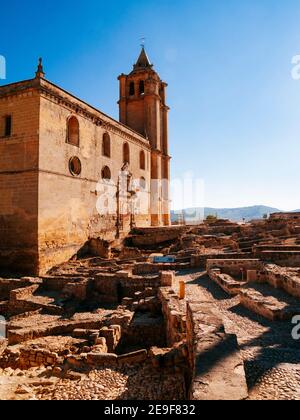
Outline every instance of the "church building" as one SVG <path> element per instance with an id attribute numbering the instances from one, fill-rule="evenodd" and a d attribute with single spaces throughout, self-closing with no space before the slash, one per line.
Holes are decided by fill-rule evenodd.
<path id="1" fill-rule="evenodd" d="M 159 78 L 143 47 L 140 55 L 130 74 L 120 74 L 119 122 L 72 95 L 46 79 L 41 58 L 34 78 L 0 87 L 0 268 L 24 274 L 42 275 L 54 266 L 66 261 L 79 252 L 91 238 L 95 238 L 112 243 L 122 241 L 134 227 L 170 226 L 170 200 L 169 196 L 170 160 L 168 145 L 168 107 L 166 103 L 166 92 L 167 84 Z"/>

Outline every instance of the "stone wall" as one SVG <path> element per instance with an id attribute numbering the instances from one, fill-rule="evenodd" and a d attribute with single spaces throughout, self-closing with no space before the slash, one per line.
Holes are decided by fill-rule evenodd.
<path id="1" fill-rule="evenodd" d="M 241 287 L 245 284 L 243 282 L 239 282 L 234 279 L 234 278 L 227 274 L 223 274 L 220 269 L 219 269 L 213 268 L 215 269 L 210 269 L 208 272 L 210 279 L 212 280 L 221 287 L 224 291 L 230 295 L 237 295 L 240 291 Z"/>
<path id="2" fill-rule="evenodd" d="M 171 347 L 176 343 L 180 342 L 186 338 L 186 314 L 185 301 L 181 301 L 176 293 L 170 288 L 160 288 L 158 296 L 162 306 L 162 312 L 164 316 L 166 333 L 167 345 Z"/>
<path id="3" fill-rule="evenodd" d="M 148 263 L 142 262 L 134 265 L 133 272 L 133 274 L 139 275 L 156 274 L 162 271 L 171 271 L 182 270 L 190 268 L 190 263 L 183 263 L 179 262 L 171 263 Z"/>
<path id="4" fill-rule="evenodd" d="M 292 296 L 300 298 L 300 269 L 298 272 L 287 269 L 274 265 L 266 265 L 263 270 L 258 273 L 258 281 L 260 282 L 267 283 L 273 287 L 277 289 L 281 289 L 285 291 Z"/>
<path id="5" fill-rule="evenodd" d="M 6 349 L 1 359 L 0 366 L 3 368 L 9 367 L 15 369 L 27 370 L 33 367 L 48 366 L 52 366 L 57 363 L 59 358 L 58 354 L 45 349 L 39 348 L 40 349 L 32 348 L 22 348 L 18 349 Z"/>
<path id="6" fill-rule="evenodd" d="M 265 250 L 267 251 L 260 251 L 259 256 L 263 261 L 276 264 L 281 266 L 292 267 L 300 267 L 300 251 L 269 251 Z"/>
<path id="7" fill-rule="evenodd" d="M 21 288 L 28 286 L 32 280 L 26 278 L 22 279 L 1 279 L 0 277 L 0 296 L 1 296 L 0 300 L 9 300 L 11 291 L 16 289 Z"/>
<path id="8" fill-rule="evenodd" d="M 133 230 L 132 235 L 132 241 L 134 246 L 141 248 L 154 248 L 158 245 L 179 239 L 182 234 L 187 231 L 187 227 L 182 226 L 178 227 L 174 227 L 162 228 L 137 228 Z"/>
<path id="9" fill-rule="evenodd" d="M 150 185 L 150 157 L 149 144 L 139 136 L 83 103 L 64 91 L 45 81 L 41 82 L 54 96 L 42 95 L 41 101 L 39 197 L 39 248 L 41 256 L 41 269 L 44 270 L 70 258 L 91 238 L 98 238 L 109 241 L 115 240 L 116 236 L 117 212 L 117 201 L 112 201 L 117 189 L 113 186 L 110 202 L 112 213 L 100 215 L 97 210 L 97 203 L 103 208 L 102 197 L 105 187 L 102 180 L 101 173 L 103 167 L 108 166 L 111 172 L 113 183 L 117 186 L 119 174 L 124 163 L 123 158 L 123 143 L 128 142 L 130 149 L 130 171 L 135 179 L 146 178 L 148 189 Z M 79 122 L 80 132 L 80 146 L 76 147 L 67 143 L 67 120 L 72 115 L 76 117 Z M 76 177 L 71 175 L 68 167 L 70 158 L 76 156 L 81 160 L 82 170 L 81 176 Z M 104 157 L 102 153 L 103 134 L 109 133 L 111 141 L 111 158 Z M 146 170 L 141 170 L 139 164 L 139 156 L 142 149 L 146 156 Z M 150 221 L 147 211 L 144 217 L 137 218 L 137 224 L 149 225 Z M 95 117 L 75 110 L 73 106 L 66 104 L 71 102 L 78 110 L 83 107 Z M 128 222 L 124 227 L 124 235 L 131 229 Z M 57 98 L 62 97 L 66 102 L 63 107 Z M 96 123 L 97 116 L 106 122 L 101 124 Z M 148 210 L 150 205 L 148 197 Z"/>
<path id="10" fill-rule="evenodd" d="M 214 260 L 219 259 L 223 260 L 240 259 L 249 259 L 253 258 L 252 253 L 226 253 L 226 254 L 222 252 L 223 253 L 205 254 L 197 254 L 191 255 L 191 266 L 194 268 L 201 268 L 205 269 L 207 265 L 207 261 L 212 259 Z"/>
<path id="11" fill-rule="evenodd" d="M 230 275 L 234 277 L 241 277 L 242 271 L 246 276 L 247 270 L 259 270 L 263 269 L 263 264 L 260 260 L 256 259 L 234 259 L 236 260 L 231 259 L 225 260 L 212 259 L 207 261 L 207 271 L 215 268 L 219 269 L 224 273 Z"/>
<path id="12" fill-rule="evenodd" d="M 39 119 L 39 96 L 33 88 L 33 84 L 27 82 L 27 90 L 18 93 L 14 91 L 9 95 L 9 90 L 0 86 L 0 122 L 1 126 L 0 139 L 0 233 L 1 240 L 0 247 L 0 265 L 2 271 L 7 270 L 17 273 L 31 274 L 36 272 L 38 263 L 38 236 L 37 232 L 38 216 L 38 143 Z M 12 135 L 5 138 L 2 124 L 6 115 L 12 115 Z"/>
<path id="13" fill-rule="evenodd" d="M 139 185 L 142 178 L 146 181 L 146 189 L 140 192 L 143 210 L 135 216 L 134 223 L 138 226 L 151 226 L 150 196 L 151 149 L 149 143 L 145 138 L 44 79 L 36 79 L 0 87 L 0 233 L 3 240 L 0 246 L 0 262 L 2 267 L 10 267 L 21 272 L 40 275 L 59 263 L 66 261 L 74 255 L 92 238 L 98 238 L 109 241 L 126 236 L 131 228 L 130 222 L 129 195 L 116 199 L 117 186 L 121 169 L 124 165 L 123 146 L 128 143 L 130 150 L 129 172 Z M 78 120 L 80 132 L 80 142 L 78 147 L 67 142 L 67 121 L 72 116 Z M 108 167 L 114 184 L 108 197 L 110 210 L 101 214 L 99 210 L 104 209 L 104 203 L 107 197 L 107 185 L 103 184 L 102 171 L 103 167 Z M 80 158 L 81 172 L 77 177 L 69 171 L 69 162 L 72 157 Z M 12 115 L 12 136 L 3 138 L 4 133 L 3 122 L 6 115 Z M 111 157 L 104 157 L 102 147 L 104 134 L 109 134 L 111 145 Z M 140 151 L 145 153 L 146 169 L 140 169 Z"/>

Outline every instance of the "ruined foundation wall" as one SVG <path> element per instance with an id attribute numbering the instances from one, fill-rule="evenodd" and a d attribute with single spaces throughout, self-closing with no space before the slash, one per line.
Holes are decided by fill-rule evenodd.
<path id="1" fill-rule="evenodd" d="M 167 345 L 171 347 L 175 344 L 180 342 L 186 338 L 186 317 L 185 306 L 183 307 L 178 296 L 171 288 L 167 287 L 160 288 L 158 296 L 162 306 L 162 311 L 164 316 L 165 322 Z"/>
<path id="2" fill-rule="evenodd" d="M 263 251 L 258 254 L 259 256 L 263 261 L 273 263 L 281 266 L 292 267 L 300 267 L 300 251 Z"/>
<path id="3" fill-rule="evenodd" d="M 243 260 L 239 259 L 233 260 L 218 260 L 212 259 L 207 261 L 207 271 L 216 268 L 221 269 L 222 273 L 224 273 L 233 276 L 240 276 L 242 271 L 245 273 L 249 270 L 259 270 L 263 269 L 263 264 L 260 260 L 256 259 L 252 259 L 248 260 L 244 259 Z"/>

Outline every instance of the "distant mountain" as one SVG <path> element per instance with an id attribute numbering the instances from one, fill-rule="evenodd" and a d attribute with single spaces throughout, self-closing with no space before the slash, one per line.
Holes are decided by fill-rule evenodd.
<path id="1" fill-rule="evenodd" d="M 202 208 L 188 209 L 184 210 L 185 220 L 188 222 L 197 221 L 201 219 L 205 218 L 210 215 L 216 216 L 220 219 L 227 219 L 238 222 L 245 220 L 247 221 L 255 219 L 262 219 L 264 215 L 282 211 L 280 209 L 259 205 L 257 206 L 246 207 L 236 208 L 219 208 L 221 209 L 213 208 Z M 172 222 L 177 222 L 180 218 L 180 212 L 175 211 L 171 213 Z"/>

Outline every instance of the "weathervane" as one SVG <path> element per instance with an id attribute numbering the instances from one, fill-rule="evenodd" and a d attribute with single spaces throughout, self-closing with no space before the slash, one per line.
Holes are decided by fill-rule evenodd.
<path id="1" fill-rule="evenodd" d="M 144 48 L 145 47 L 145 43 L 146 39 L 147 38 L 143 37 L 141 39 L 141 47 Z"/>

